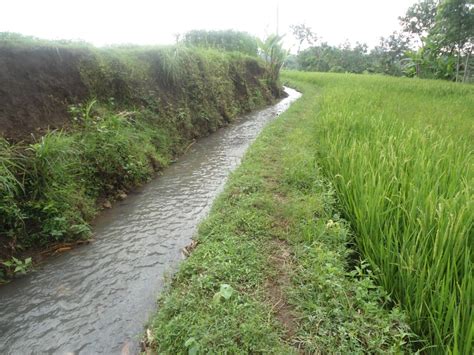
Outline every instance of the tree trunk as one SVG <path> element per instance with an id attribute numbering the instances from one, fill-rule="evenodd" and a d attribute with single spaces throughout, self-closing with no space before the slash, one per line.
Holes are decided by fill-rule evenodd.
<path id="1" fill-rule="evenodd" d="M 469 75 L 469 62 L 470 56 L 472 49 L 470 49 L 467 54 L 465 63 L 464 68 L 463 82 L 467 82 Z"/>
<path id="2" fill-rule="evenodd" d="M 456 75 L 455 82 L 458 82 L 459 72 L 460 67 L 461 51 L 460 47 L 458 47 L 458 55 L 456 69 Z"/>

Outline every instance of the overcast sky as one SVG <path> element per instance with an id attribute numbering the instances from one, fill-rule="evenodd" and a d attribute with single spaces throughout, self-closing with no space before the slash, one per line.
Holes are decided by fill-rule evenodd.
<path id="1" fill-rule="evenodd" d="M 233 29 L 245 31 L 260 37 L 276 31 L 277 4 L 279 4 L 279 23 L 280 33 L 288 33 L 286 42 L 290 45 L 289 25 L 304 23 L 312 28 L 324 40 L 333 45 L 343 43 L 346 39 L 353 43 L 358 41 L 367 43 L 371 47 L 377 44 L 379 36 L 386 36 L 399 28 L 398 19 L 415 0 L 232 0 L 187 0 L 127 0 L 0 0 L 0 32 L 8 31 L 21 33 L 47 39 L 81 39 L 99 46 L 118 43 L 155 44 L 169 44 L 174 42 L 175 34 L 182 33 L 192 29 Z"/>

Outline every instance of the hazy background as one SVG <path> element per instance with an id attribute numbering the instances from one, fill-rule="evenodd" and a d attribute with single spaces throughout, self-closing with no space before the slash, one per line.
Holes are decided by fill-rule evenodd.
<path id="1" fill-rule="evenodd" d="M 233 1 L 205 0 L 195 1 L 173 0 L 169 1 L 147 0 L 124 1 L 120 0 L 86 0 L 78 1 L 56 0 L 19 0 L 9 1 L 3 0 L 0 11 L 0 32 L 15 32 L 47 39 L 81 39 L 99 46 L 118 43 L 155 44 L 170 44 L 175 42 L 175 34 L 182 33 L 192 29 L 234 29 L 248 32 L 260 37 L 276 31 L 277 3 L 279 8 L 279 23 L 280 33 L 288 33 L 286 41 L 287 47 L 293 44 L 288 25 L 304 23 L 330 44 L 336 45 L 348 40 L 352 43 L 358 41 L 365 42 L 371 47 L 377 44 L 379 36 L 387 36 L 393 31 L 399 28 L 398 19 L 415 0 L 271 0 L 245 0 Z"/>

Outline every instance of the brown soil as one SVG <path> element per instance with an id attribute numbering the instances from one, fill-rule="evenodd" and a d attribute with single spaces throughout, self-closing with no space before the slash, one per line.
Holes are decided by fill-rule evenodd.
<path id="1" fill-rule="evenodd" d="M 42 48 L 3 48 L 0 52 L 0 134 L 13 140 L 26 139 L 33 134 L 49 128 L 59 128 L 68 123 L 70 115 L 66 112 L 69 105 L 86 99 L 88 95 L 87 88 L 83 83 L 78 68 L 78 63 L 85 54 L 78 50 L 73 51 L 68 49 L 48 47 Z"/>
<path id="2" fill-rule="evenodd" d="M 268 262 L 276 269 L 277 273 L 272 279 L 268 279 L 265 284 L 266 300 L 271 306 L 273 312 L 284 329 L 285 336 L 285 340 L 293 342 L 293 340 L 298 328 L 298 322 L 296 313 L 292 305 L 289 304 L 285 293 L 285 289 L 289 288 L 291 284 L 292 257 L 289 246 L 286 241 L 276 239 L 272 241 L 272 253 Z"/>

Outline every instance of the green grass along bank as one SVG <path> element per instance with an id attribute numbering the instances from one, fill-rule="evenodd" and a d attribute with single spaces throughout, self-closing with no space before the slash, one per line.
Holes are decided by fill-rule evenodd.
<path id="1" fill-rule="evenodd" d="M 238 53 L 228 53 L 211 50 L 182 47 L 131 47 L 99 49 L 87 46 L 30 41 L 0 42 L 0 72 L 1 84 L 0 121 L 4 138 L 0 139 L 0 260 L 5 261 L 16 255 L 22 259 L 3 265 L 1 278 L 8 276 L 18 267 L 21 272 L 25 266 L 22 261 L 32 250 L 43 249 L 53 244 L 75 241 L 90 234 L 89 223 L 104 202 L 123 195 L 132 187 L 145 182 L 182 152 L 196 139 L 209 133 L 230 122 L 238 115 L 271 103 L 282 93 L 274 83 L 269 84 L 265 67 L 259 59 Z"/>
<path id="2" fill-rule="evenodd" d="M 285 72 L 282 79 L 303 92 L 303 97 L 261 134 L 231 178 L 196 237 L 197 246 L 172 280 L 169 289 L 159 300 L 159 310 L 151 321 L 146 342 L 160 354 L 185 353 L 411 353 L 421 349 L 429 353 L 471 354 L 473 333 L 472 238 L 469 243 L 473 215 L 472 180 L 472 147 L 473 87 L 440 82 L 368 76 Z"/>

